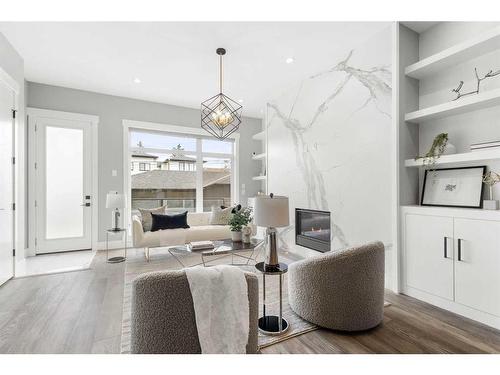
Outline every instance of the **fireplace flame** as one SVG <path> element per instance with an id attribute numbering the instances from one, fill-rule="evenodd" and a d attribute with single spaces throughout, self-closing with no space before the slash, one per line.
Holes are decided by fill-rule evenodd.
<path id="1" fill-rule="evenodd" d="M 322 230 L 322 228 L 315 229 L 313 226 L 311 229 L 311 232 L 321 232 Z"/>

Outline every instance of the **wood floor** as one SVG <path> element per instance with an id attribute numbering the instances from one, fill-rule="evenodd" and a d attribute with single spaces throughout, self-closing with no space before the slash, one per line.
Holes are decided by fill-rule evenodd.
<path id="1" fill-rule="evenodd" d="M 120 345 L 122 305 L 124 279 L 124 264 L 105 264 L 104 254 L 97 254 L 91 270 L 17 279 L 12 280 L 0 288 L 0 353 L 119 353 Z M 393 304 L 385 309 L 384 323 L 377 328 L 366 332 L 349 334 L 325 330 L 314 331 L 263 349 L 262 353 L 500 353 L 500 332 L 469 320 L 408 297 L 387 292 L 386 300 Z"/>

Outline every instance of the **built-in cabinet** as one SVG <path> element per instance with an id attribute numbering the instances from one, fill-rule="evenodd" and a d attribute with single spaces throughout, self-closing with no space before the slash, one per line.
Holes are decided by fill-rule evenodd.
<path id="1" fill-rule="evenodd" d="M 421 197 L 426 166 L 418 155 L 425 155 L 437 134 L 447 133 L 449 140 L 456 148 L 456 153 L 442 156 L 436 160 L 434 168 L 442 168 L 487 165 L 487 170 L 500 173 L 500 149 L 494 148 L 472 152 L 470 146 L 475 143 L 500 140 L 500 129 L 497 125 L 500 112 L 500 77 L 484 83 L 478 93 L 457 98 L 452 91 L 460 81 L 471 90 L 477 85 L 474 72 L 498 71 L 500 51 L 500 23 L 460 22 L 443 22 L 423 31 L 413 29 L 411 25 L 399 22 L 395 28 L 394 85 L 396 96 L 394 119 L 396 147 L 398 154 L 395 173 L 397 190 L 397 250 L 396 255 L 398 291 L 432 304 L 500 329 L 500 211 L 460 208 L 418 206 Z M 500 199 L 500 183 L 493 188 L 495 199 Z M 485 194 L 482 199 L 490 199 Z"/>
<path id="2" fill-rule="evenodd" d="M 406 281 L 407 285 L 412 287 L 452 301 L 454 297 L 453 230 L 453 218 L 446 217 L 412 214 L 408 214 L 405 221 L 406 235 L 405 241 L 406 253 L 406 270 L 407 268 Z"/>
<path id="3" fill-rule="evenodd" d="M 455 218 L 454 223 L 455 255 L 455 301 L 464 305 L 489 313 L 500 316 L 500 221 L 492 221 Z"/>
<path id="4" fill-rule="evenodd" d="M 404 270 L 403 277 L 403 292 L 436 305 L 496 327 L 500 329 L 500 213 L 477 210 L 468 211 L 461 209 L 434 208 L 410 206 L 402 208 L 402 223 L 404 244 L 403 253 Z"/>

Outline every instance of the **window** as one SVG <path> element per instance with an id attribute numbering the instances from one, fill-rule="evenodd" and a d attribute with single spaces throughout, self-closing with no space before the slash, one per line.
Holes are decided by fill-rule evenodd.
<path id="1" fill-rule="evenodd" d="M 231 165 L 232 158 L 225 158 L 203 157 L 203 195 L 204 199 L 203 204 L 203 208 L 204 212 L 210 211 L 213 206 L 219 207 L 223 205 L 228 206 L 232 205 L 231 196 L 231 178 L 232 174 Z"/>
<path id="2" fill-rule="evenodd" d="M 132 215 L 139 208 L 153 208 L 167 204 L 167 212 L 173 213 L 186 211 L 195 212 L 210 211 L 212 206 L 231 205 L 235 197 L 234 180 L 234 140 L 220 141 L 207 138 L 203 136 L 165 133 L 157 131 L 149 131 L 131 129 L 129 149 L 131 160 L 139 162 L 139 172 L 132 170 L 131 181 Z M 140 173 L 151 169 L 156 170 L 155 174 L 147 175 Z M 202 173 L 197 173 L 199 167 Z M 146 163 L 145 158 L 151 162 Z"/>

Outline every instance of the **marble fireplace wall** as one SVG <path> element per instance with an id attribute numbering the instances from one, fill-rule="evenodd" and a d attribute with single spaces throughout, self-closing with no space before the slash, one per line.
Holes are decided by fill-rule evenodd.
<path id="1" fill-rule="evenodd" d="M 292 223 L 296 208 L 317 209 L 331 211 L 332 250 L 373 240 L 382 240 L 390 248 L 391 234 L 391 30 L 389 26 L 363 44 L 341 53 L 342 57 L 333 62 L 323 71 L 309 77 L 287 89 L 285 94 L 268 102 L 266 120 L 268 135 L 268 160 L 267 164 L 268 192 L 288 196 L 290 201 L 290 216 Z M 295 245 L 295 230 L 292 225 L 280 234 L 281 245 L 304 256 L 319 253 Z"/>

